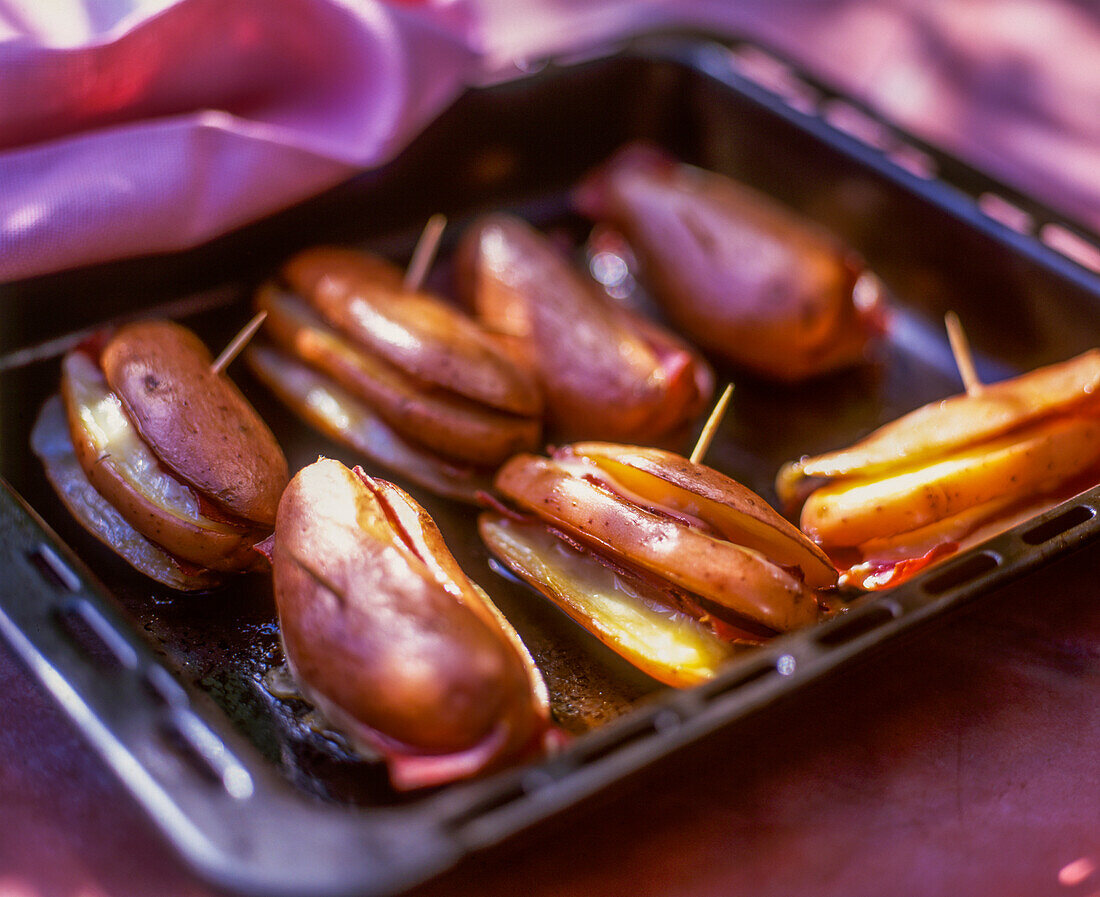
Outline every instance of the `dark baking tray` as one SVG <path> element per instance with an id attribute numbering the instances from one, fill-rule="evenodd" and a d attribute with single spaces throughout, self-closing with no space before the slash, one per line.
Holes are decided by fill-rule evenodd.
<path id="1" fill-rule="evenodd" d="M 393 163 L 293 209 L 193 251 L 84 269 L 0 287 L 4 326 L 0 341 L 0 523 L 0 630 L 186 858 L 220 886 L 264 894 L 393 893 L 601 791 L 681 747 L 796 691 L 802 686 L 1058 555 L 1100 537 L 1100 488 L 1083 495 L 892 592 L 854 600 L 840 619 L 781 638 L 735 662 L 714 682 L 682 693 L 660 687 L 592 640 L 546 602 L 491 568 L 466 508 L 421 495 L 461 562 L 491 592 L 528 642 L 551 686 L 556 717 L 579 737 L 559 756 L 473 782 L 413 795 L 394 794 L 376 760 L 354 755 L 297 700 L 278 697 L 281 656 L 267 579 L 256 574 L 202 596 L 177 596 L 136 575 L 71 521 L 47 486 L 26 442 L 38 406 L 57 385 L 59 354 L 87 329 L 120 317 L 161 312 L 186 321 L 216 348 L 245 321 L 249 292 L 293 250 L 322 241 L 362 245 L 404 261 L 424 218 L 441 209 L 460 225 L 479 211 L 507 208 L 580 241 L 589 227 L 569 213 L 565 193 L 582 173 L 629 139 L 647 137 L 687 160 L 742 178 L 830 228 L 863 253 L 893 294 L 898 311 L 873 364 L 796 389 L 775 387 L 723 370 L 739 384 L 734 403 L 707 460 L 774 500 L 772 477 L 784 460 L 844 444 L 917 405 L 960 390 L 939 321 L 948 308 L 961 313 L 987 379 L 1063 359 L 1100 343 L 1100 277 L 1057 249 L 1088 259 L 1088 233 L 1058 220 L 1039 205 L 906 137 L 753 45 L 680 37 L 644 38 L 584 60 L 557 60 L 534 76 L 471 91 Z M 295 469 L 323 453 L 355 463 L 356 457 L 295 423 L 239 365 L 233 375 L 272 425 Z"/>

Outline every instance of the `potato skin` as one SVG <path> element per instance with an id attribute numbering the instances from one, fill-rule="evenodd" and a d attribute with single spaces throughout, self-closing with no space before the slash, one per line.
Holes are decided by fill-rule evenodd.
<path id="1" fill-rule="evenodd" d="M 535 418 L 509 414 L 451 393 L 429 388 L 386 361 L 362 349 L 320 319 L 299 297 L 283 293 L 270 283 L 259 290 L 255 306 L 268 312 L 265 331 L 277 345 L 326 375 L 367 402 L 392 428 L 412 441 L 444 456 L 484 467 L 495 467 L 517 452 L 538 447 L 542 423 Z"/>
<path id="2" fill-rule="evenodd" d="M 200 340 L 188 329 L 168 321 L 148 321 L 129 325 L 116 332 L 102 352 L 101 363 L 111 389 L 116 393 L 141 436 L 164 464 L 232 515 L 267 526 L 273 525 L 279 497 L 288 477 L 287 462 L 275 438 L 244 397 L 225 376 L 210 372 L 211 356 Z"/>
<path id="3" fill-rule="evenodd" d="M 555 461 L 530 455 L 518 455 L 501 468 L 494 483 L 499 492 L 519 506 L 578 540 L 626 563 L 651 572 L 684 589 L 711 600 L 776 631 L 786 631 L 817 620 L 818 610 L 813 593 L 802 581 L 756 552 L 711 536 L 683 522 L 652 513 L 584 478 L 572 475 Z"/>
<path id="4" fill-rule="evenodd" d="M 801 531 L 772 509 L 764 499 L 737 481 L 703 464 L 695 463 L 675 453 L 655 448 L 592 442 L 582 442 L 561 448 L 554 456 L 573 456 L 625 466 L 656 478 L 683 492 L 688 502 L 694 498 L 694 512 L 722 530 L 723 526 L 717 515 L 708 512 L 708 504 L 726 508 L 755 522 L 762 536 L 758 544 L 742 543 L 761 551 L 772 560 L 784 566 L 797 566 L 801 568 L 808 583 L 818 589 L 835 585 L 837 573 L 825 553 Z"/>
<path id="5" fill-rule="evenodd" d="M 280 501 L 273 551 L 275 596 L 287 659 L 306 686 L 375 733 L 399 753 L 443 754 L 466 751 L 498 735 L 502 725 L 530 740 L 539 724 L 523 661 L 509 641 L 445 589 L 393 527 L 380 501 L 360 478 L 338 462 L 323 459 L 297 473 Z M 512 748 L 522 737 L 504 739 Z"/>
<path id="6" fill-rule="evenodd" d="M 283 276 L 290 287 L 308 301 L 326 321 L 368 350 L 416 378 L 503 411 L 526 416 L 542 414 L 542 395 L 528 372 L 517 366 L 486 332 L 464 314 L 428 293 L 404 291 L 400 271 L 384 260 L 345 248 L 317 247 L 300 252 L 284 266 Z"/>
<path id="7" fill-rule="evenodd" d="M 761 194 L 720 175 L 677 163 L 649 145 L 637 144 L 622 150 L 578 188 L 573 199 L 583 215 L 609 222 L 624 232 L 644 262 L 646 275 L 672 322 L 698 345 L 762 376 L 793 383 L 861 360 L 867 339 L 882 326 L 881 294 L 857 311 L 852 294 L 863 264 L 826 235 Z"/>
<path id="8" fill-rule="evenodd" d="M 97 446 L 81 420 L 74 393 L 73 377 L 94 373 L 101 376 L 90 360 L 77 356 L 66 358 L 63 364 L 61 394 L 74 453 L 89 482 L 135 530 L 176 557 L 208 569 L 224 572 L 239 572 L 262 567 L 262 559 L 251 547 L 270 531 L 244 523 L 234 524 L 218 522 L 216 530 L 173 514 L 154 502 L 120 472 L 112 457 L 99 457 Z"/>
<path id="9" fill-rule="evenodd" d="M 542 235 L 514 215 L 494 214 L 481 219 L 465 233 L 457 255 L 460 289 L 482 323 L 523 343 L 546 392 L 548 417 L 557 434 L 564 438 L 586 437 L 650 442 L 691 421 L 709 401 L 714 377 L 704 358 L 672 334 L 610 300 Z"/>

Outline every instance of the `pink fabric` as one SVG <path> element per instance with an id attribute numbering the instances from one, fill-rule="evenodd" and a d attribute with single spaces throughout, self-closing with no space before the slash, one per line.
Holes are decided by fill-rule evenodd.
<path id="1" fill-rule="evenodd" d="M 761 38 L 901 125 L 1099 231 L 1100 227 L 1100 17 L 1089 0 L 637 0 L 74 0 L 0 0 L 0 282 L 120 257 L 188 248 L 309 196 L 392 157 L 470 82 L 522 74 L 516 60 L 582 49 L 624 34 L 672 25 L 689 25 Z"/>
<path id="2" fill-rule="evenodd" d="M 353 0 L 132 0 L 128 4 L 101 0 L 0 0 L 0 282 L 108 259 L 190 247 L 341 181 L 358 169 L 386 162 L 461 89 L 477 59 L 467 42 L 468 23 L 458 7 L 395 5 Z"/>

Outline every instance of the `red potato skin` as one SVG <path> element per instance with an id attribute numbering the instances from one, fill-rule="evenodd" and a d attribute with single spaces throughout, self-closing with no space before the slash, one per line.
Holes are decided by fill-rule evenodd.
<path id="1" fill-rule="evenodd" d="M 755 554 L 742 551 L 732 543 L 709 537 L 683 522 L 655 514 L 580 477 L 569 475 L 551 460 L 529 455 L 518 455 L 501 468 L 494 483 L 497 490 L 515 504 L 584 544 L 655 574 L 684 589 L 703 596 L 775 631 L 785 631 L 816 621 L 819 611 L 812 592 L 801 580 Z"/>
<path id="2" fill-rule="evenodd" d="M 417 379 L 503 411 L 525 416 L 541 416 L 543 404 L 541 391 L 526 371 L 514 364 L 489 335 L 466 315 L 429 293 L 404 291 L 399 270 L 384 260 L 352 250 L 318 246 L 301 252 L 285 265 L 282 273 L 287 285 L 308 301 L 327 322 L 363 347 Z"/>
<path id="3" fill-rule="evenodd" d="M 285 649 L 293 670 L 306 687 L 379 736 L 378 745 L 391 757 L 416 757 L 445 771 L 447 755 L 476 753 L 481 745 L 491 744 L 491 754 L 480 758 L 481 766 L 491 765 L 536 740 L 546 725 L 532 696 L 524 663 L 514 647 L 477 612 L 450 595 L 393 527 L 382 503 L 362 478 L 335 461 L 321 460 L 295 475 L 281 499 L 272 553 L 275 596 Z"/>
<path id="4" fill-rule="evenodd" d="M 274 436 L 245 398 L 225 376 L 210 371 L 212 359 L 206 347 L 190 330 L 168 321 L 151 321 L 123 326 L 107 343 L 100 360 L 105 376 L 144 441 L 166 466 L 228 513 L 267 527 L 273 526 L 279 497 L 289 477 L 286 459 Z"/>
<path id="5" fill-rule="evenodd" d="M 666 312 L 680 330 L 704 348 L 762 376 L 790 383 L 861 361 L 868 339 L 884 327 L 880 296 L 866 308 L 857 310 L 851 297 L 863 264 L 832 240 L 769 199 L 725 177 L 677 163 L 652 147 L 636 144 L 621 151 L 580 185 L 573 198 L 581 213 L 621 229 L 644 262 L 645 272 Z"/>
<path id="6" fill-rule="evenodd" d="M 710 399 L 714 376 L 701 356 L 667 331 L 609 300 L 592 282 L 579 273 L 546 238 L 518 218 L 496 213 L 480 220 L 465 234 L 456 256 L 459 291 L 485 325 L 524 345 L 545 390 L 551 427 L 563 438 L 585 437 L 650 442 L 694 419 Z"/>
<path id="7" fill-rule="evenodd" d="M 639 470 L 702 499 L 732 508 L 773 530 L 790 546 L 776 562 L 785 565 L 800 567 L 809 585 L 820 588 L 836 585 L 837 573 L 825 552 L 801 531 L 780 515 L 761 497 L 737 481 L 703 464 L 695 463 L 675 453 L 655 448 L 594 442 L 583 442 L 563 447 L 553 454 L 556 459 L 578 456 L 597 461 L 605 459 Z M 697 507 L 696 512 L 705 516 L 705 510 Z M 756 548 L 768 553 L 761 545 Z"/>
<path id="8" fill-rule="evenodd" d="M 537 448 L 542 425 L 538 419 L 510 414 L 442 390 L 428 388 L 389 363 L 358 348 L 319 319 L 307 324 L 285 311 L 287 302 L 301 302 L 295 297 L 282 297 L 274 285 L 265 285 L 257 294 L 256 307 L 267 312 L 266 333 L 276 344 L 365 400 L 396 432 L 438 454 L 483 467 L 495 467 L 517 452 Z"/>
<path id="9" fill-rule="evenodd" d="M 232 573 L 261 569 L 264 563 L 252 546 L 266 535 L 265 530 L 242 528 L 236 533 L 215 532 L 168 514 L 131 487 L 112 465 L 99 462 L 94 449 L 71 411 L 66 392 L 63 387 L 62 395 L 65 400 L 70 432 L 76 457 L 93 488 L 109 502 L 134 529 L 172 555 L 208 570 Z"/>

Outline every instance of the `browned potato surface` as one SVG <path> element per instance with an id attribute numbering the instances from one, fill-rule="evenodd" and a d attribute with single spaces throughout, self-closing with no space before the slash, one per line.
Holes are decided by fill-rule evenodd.
<path id="1" fill-rule="evenodd" d="M 524 345 L 546 392 L 550 422 L 557 434 L 567 438 L 584 437 L 652 441 L 694 418 L 710 398 L 714 377 L 705 361 L 678 338 L 612 301 L 592 281 L 581 275 L 547 239 L 517 217 L 498 214 L 484 217 L 468 231 L 459 250 L 460 287 L 482 323 Z"/>
<path id="2" fill-rule="evenodd" d="M 793 382 L 861 361 L 867 340 L 882 327 L 881 292 L 877 281 L 868 275 L 856 291 L 863 263 L 827 235 L 763 195 L 718 174 L 680 164 L 647 145 L 634 145 L 620 152 L 581 185 L 574 197 L 580 212 L 621 229 L 644 264 L 644 274 L 673 323 L 699 346 L 765 377 Z"/>
<path id="3" fill-rule="evenodd" d="M 653 504 L 699 517 L 731 541 L 760 552 L 780 566 L 798 568 L 809 586 L 824 589 L 836 583 L 836 571 L 824 552 L 779 514 L 758 495 L 731 478 L 703 464 L 698 464 L 673 453 L 654 448 L 585 442 L 568 447 L 558 454 L 562 457 L 573 455 L 584 459 L 609 474 L 620 484 Z"/>
<path id="4" fill-rule="evenodd" d="M 506 412 L 534 416 L 542 411 L 542 396 L 536 384 L 468 317 L 431 294 L 403 290 L 401 271 L 383 260 L 347 249 L 318 247 L 304 251 L 287 262 L 282 274 L 290 286 L 312 304 L 326 321 L 365 348 L 415 378 Z"/>
<path id="5" fill-rule="evenodd" d="M 223 375 L 211 372 L 211 355 L 197 337 L 187 329 L 171 322 L 152 321 L 128 325 L 115 333 L 102 353 L 101 363 L 108 382 L 144 440 L 164 464 L 230 514 L 268 526 L 273 525 L 278 499 L 288 477 L 286 460 L 274 436 L 234 385 Z"/>
<path id="6" fill-rule="evenodd" d="M 386 754 L 397 787 L 414 787 L 474 774 L 536 745 L 547 724 L 545 696 L 531 688 L 529 660 L 516 647 L 513 634 L 503 631 L 444 547 L 441 538 L 406 494 L 349 470 L 334 460 L 319 460 L 294 476 L 280 503 L 273 549 L 275 596 L 288 661 L 303 688 L 351 734 Z"/>

